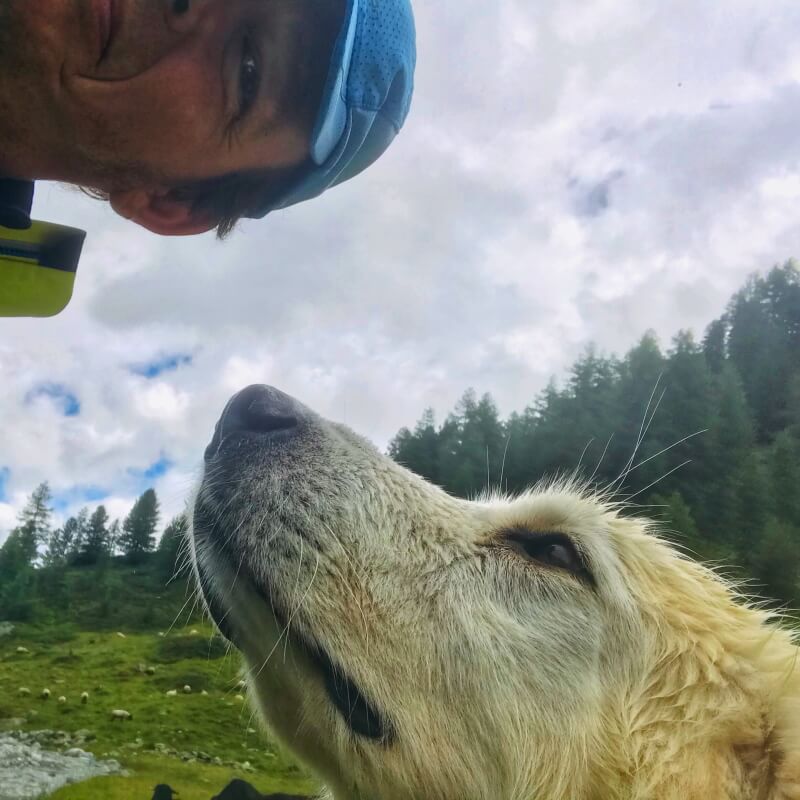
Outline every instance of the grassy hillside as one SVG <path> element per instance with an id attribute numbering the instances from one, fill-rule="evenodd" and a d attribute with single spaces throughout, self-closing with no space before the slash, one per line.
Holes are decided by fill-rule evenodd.
<path id="1" fill-rule="evenodd" d="M 185 600 L 185 586 L 166 586 L 153 565 L 133 569 L 119 565 L 110 567 L 105 580 L 118 588 L 112 600 L 90 577 L 96 570 L 69 570 L 62 576 L 69 585 L 69 604 L 61 620 L 50 606 L 37 609 L 37 621 L 17 626 L 11 635 L 0 639 L 0 727 L 25 731 L 54 730 L 75 734 L 82 731 L 87 743 L 79 745 L 99 757 L 116 758 L 130 773 L 129 777 L 99 778 L 55 793 L 57 800 L 87 800 L 91 798 L 149 800 L 155 783 L 167 782 L 180 792 L 182 800 L 207 800 L 234 777 L 244 777 L 264 792 L 313 792 L 315 785 L 270 742 L 256 722 L 246 701 L 238 699 L 239 655 L 230 653 L 208 625 L 192 617 L 166 632 Z M 110 711 L 123 708 L 134 716 L 130 722 L 111 721 Z M 147 631 L 148 617 L 163 625 Z M 44 687 L 51 689 L 50 700 L 39 697 Z M 84 690 L 91 695 L 84 706 L 79 697 Z M 31 696 L 19 696 L 19 687 L 29 688 Z M 179 690 L 176 698 L 165 695 L 171 689 Z M 181 692 L 185 684 L 192 688 L 191 695 Z M 64 705 L 56 701 L 60 694 L 68 699 Z"/>

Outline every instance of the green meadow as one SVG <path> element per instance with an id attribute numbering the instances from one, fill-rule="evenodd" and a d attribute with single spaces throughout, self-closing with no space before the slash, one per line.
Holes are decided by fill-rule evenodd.
<path id="1" fill-rule="evenodd" d="M 30 731 L 53 730 L 87 737 L 79 746 L 99 757 L 119 760 L 129 776 L 103 777 L 61 789 L 51 796 L 60 800 L 149 800 L 156 783 L 167 783 L 180 792 L 181 800 L 208 800 L 236 776 L 252 782 L 261 792 L 313 793 L 315 785 L 264 733 L 242 695 L 239 657 L 197 616 L 184 617 L 169 631 L 169 623 L 148 629 L 142 619 L 163 623 L 175 618 L 182 605 L 185 586 L 165 588 L 156 571 L 139 568 L 136 573 L 121 566 L 111 567 L 106 580 L 121 579 L 132 596 L 118 596 L 110 609 L 105 609 L 107 625 L 81 626 L 76 619 L 93 617 L 94 593 L 75 591 L 75 585 L 92 571 L 71 570 L 71 607 L 64 620 L 40 609 L 39 621 L 17 625 L 11 634 L 0 639 L 0 729 Z M 128 710 L 132 720 L 112 721 L 111 710 Z M 81 692 L 89 693 L 88 703 L 81 704 Z M 30 696 L 20 696 L 20 687 L 30 689 Z M 50 689 L 50 699 L 40 697 L 44 688 Z M 107 599 L 101 590 L 101 603 Z"/>

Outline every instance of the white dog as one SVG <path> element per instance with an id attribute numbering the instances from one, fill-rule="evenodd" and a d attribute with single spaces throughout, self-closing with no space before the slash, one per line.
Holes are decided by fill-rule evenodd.
<path id="1" fill-rule="evenodd" d="M 346 428 L 327 421 L 274 388 L 256 386 L 239 393 L 229 402 L 206 454 L 206 470 L 194 504 L 192 551 L 201 590 L 220 629 L 244 653 L 254 698 L 273 732 L 323 780 L 334 800 L 800 800 L 800 667 L 794 639 L 763 612 L 747 606 L 718 576 L 677 553 L 653 533 L 651 523 L 621 515 L 621 509 L 568 485 L 548 485 L 516 498 L 469 502 L 452 497 L 391 461 Z"/>

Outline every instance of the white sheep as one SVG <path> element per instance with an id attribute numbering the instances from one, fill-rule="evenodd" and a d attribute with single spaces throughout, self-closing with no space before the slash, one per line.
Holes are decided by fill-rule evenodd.
<path id="1" fill-rule="evenodd" d="M 173 689 L 169 690 L 165 693 L 167 697 L 173 697 L 177 696 L 177 690 Z"/>
<path id="2" fill-rule="evenodd" d="M 51 692 L 49 688 L 44 688 L 41 693 L 40 695 L 41 699 L 46 700 L 50 698 Z"/>
<path id="3" fill-rule="evenodd" d="M 57 702 L 62 705 L 66 704 L 66 697 L 62 695 L 57 698 Z"/>
<path id="4" fill-rule="evenodd" d="M 191 686 L 187 684 L 183 686 L 183 690 L 182 690 L 184 694 L 189 694 L 193 691 L 192 690 Z"/>
<path id="5" fill-rule="evenodd" d="M 26 647 L 22 646 L 18 646 L 16 649 L 16 653 L 19 654 L 29 654 L 30 652 Z"/>
<path id="6" fill-rule="evenodd" d="M 30 689 L 26 687 L 20 687 L 18 690 L 18 696 L 21 697 L 28 697 L 32 694 L 31 693 Z"/>
<path id="7" fill-rule="evenodd" d="M 201 696 L 208 696 L 208 692 L 206 690 L 202 690 L 201 692 Z"/>
<path id="8" fill-rule="evenodd" d="M 89 699 L 89 693 L 85 691 L 81 693 L 80 699 L 82 704 L 87 704 Z"/>
<path id="9" fill-rule="evenodd" d="M 133 715 L 128 711 L 119 709 L 111 710 L 111 717 L 112 721 L 128 721 L 133 719 Z"/>
<path id="10" fill-rule="evenodd" d="M 118 632 L 116 633 L 117 637 L 124 639 L 127 638 L 125 634 L 121 632 Z"/>

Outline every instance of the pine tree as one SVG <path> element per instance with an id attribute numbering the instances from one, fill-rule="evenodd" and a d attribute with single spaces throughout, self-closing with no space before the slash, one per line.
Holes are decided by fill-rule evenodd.
<path id="1" fill-rule="evenodd" d="M 32 613 L 33 601 L 34 563 L 37 559 L 39 546 L 47 543 L 51 535 L 51 495 L 47 482 L 39 485 L 31 495 L 18 518 L 19 524 L 10 534 L 0 549 L 0 617 L 22 621 L 27 620 Z"/>
<path id="2" fill-rule="evenodd" d="M 660 522 L 667 536 L 686 548 L 691 552 L 697 552 L 698 548 L 702 546 L 702 541 L 690 509 L 679 492 L 673 492 L 670 496 L 654 495 L 651 499 L 651 503 L 654 510 L 661 511 L 660 515 L 654 515 Z"/>
<path id="3" fill-rule="evenodd" d="M 732 365 L 726 364 L 716 378 L 716 398 L 706 438 L 707 450 L 702 456 L 704 484 L 694 496 L 695 501 L 702 504 L 702 520 L 706 533 L 721 541 L 726 539 L 737 547 L 741 547 L 747 538 L 758 534 L 766 521 L 765 502 L 769 494 L 753 497 L 753 489 L 764 490 L 763 483 L 760 479 L 759 466 L 753 458 L 755 443 L 755 428 L 738 374 Z"/>
<path id="4" fill-rule="evenodd" d="M 16 527 L 9 535 L 0 549 L 0 602 L 5 595 L 5 591 L 18 574 L 32 569 L 32 562 L 36 555 L 35 547 L 31 547 L 30 538 L 23 533 L 20 527 Z"/>
<path id="5" fill-rule="evenodd" d="M 770 457 L 771 480 L 773 493 L 773 506 L 778 519 L 800 529 L 800 445 L 797 441 L 787 430 L 778 435 L 771 450 Z"/>
<path id="6" fill-rule="evenodd" d="M 77 517 L 69 517 L 61 528 L 56 529 L 51 535 L 48 550 L 46 557 L 46 563 L 53 565 L 66 563 L 68 559 L 74 556 L 74 543 L 79 527 L 79 523 Z"/>
<path id="7" fill-rule="evenodd" d="M 94 565 L 109 555 L 109 546 L 107 525 L 108 515 L 104 506 L 100 505 L 95 510 L 88 521 L 85 534 L 78 556 L 77 562 L 84 565 Z"/>
<path id="8" fill-rule="evenodd" d="M 438 457 L 438 441 L 439 437 L 435 425 L 435 418 L 433 409 L 427 408 L 417 423 L 413 432 L 406 428 L 402 428 L 390 443 L 388 453 L 397 462 L 434 483 L 440 484 Z"/>
<path id="9" fill-rule="evenodd" d="M 800 530 L 784 522 L 773 518 L 768 521 L 760 541 L 756 543 L 750 554 L 749 565 L 752 574 L 764 587 L 764 594 L 781 602 L 795 605 L 800 597 L 798 590 L 798 580 L 800 576 L 800 549 L 797 544 L 800 539 Z"/>
<path id="10" fill-rule="evenodd" d="M 710 324 L 707 329 L 702 344 L 704 354 L 710 370 L 714 373 L 720 373 L 727 362 L 727 347 L 728 325 L 727 319 L 723 316 Z"/>
<path id="11" fill-rule="evenodd" d="M 120 547 L 120 541 L 122 533 L 120 519 L 115 519 L 108 528 L 108 551 L 111 556 L 116 555 Z"/>
<path id="12" fill-rule="evenodd" d="M 158 548 L 158 556 L 161 567 L 166 577 L 170 578 L 179 573 L 181 565 L 180 560 L 186 545 L 186 537 L 188 529 L 188 520 L 185 514 L 179 514 L 170 521 L 163 533 Z"/>
<path id="13" fill-rule="evenodd" d="M 159 512 L 156 492 L 152 489 L 147 489 L 137 500 L 123 524 L 120 546 L 128 560 L 132 562 L 140 562 L 149 553 L 153 552 L 155 545 L 155 533 L 157 528 Z"/>
<path id="14" fill-rule="evenodd" d="M 30 554 L 30 562 L 35 560 L 39 546 L 48 545 L 51 533 L 51 522 L 52 510 L 49 505 L 52 499 L 48 483 L 44 482 L 34 490 L 20 514 L 18 530 L 22 545 L 25 552 Z"/>
<path id="15" fill-rule="evenodd" d="M 766 442 L 784 427 L 787 419 L 794 411 L 790 406 L 790 379 L 800 372 L 800 272 L 794 262 L 789 262 L 781 267 L 775 267 L 765 278 L 753 276 L 741 291 L 736 294 L 728 307 L 727 316 L 730 321 L 728 346 L 730 357 L 743 379 L 745 392 L 757 424 L 760 441 Z"/>
<path id="16" fill-rule="evenodd" d="M 72 564 L 79 563 L 88 537 L 89 521 L 89 508 L 83 507 L 76 516 L 72 518 L 65 523 L 65 528 L 70 524 L 70 529 L 71 539 L 67 556 L 68 562 Z"/>
<path id="17" fill-rule="evenodd" d="M 661 450 L 676 441 L 676 437 L 667 442 L 668 434 L 662 430 L 665 416 L 659 401 L 665 388 L 670 391 L 664 376 L 667 364 L 655 334 L 650 330 L 621 362 L 617 392 L 618 424 L 598 476 L 608 482 L 615 481 L 629 463 L 633 466 L 641 464 L 620 483 L 620 488 L 631 494 L 642 491 L 669 470 L 664 459 L 654 458 Z M 668 487 L 660 485 L 657 490 L 665 493 Z M 681 437 L 691 432 L 684 430 Z"/>

